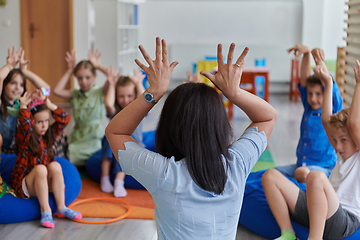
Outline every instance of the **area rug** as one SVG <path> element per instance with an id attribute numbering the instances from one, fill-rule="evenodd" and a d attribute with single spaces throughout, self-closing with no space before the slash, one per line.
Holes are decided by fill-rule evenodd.
<path id="1" fill-rule="evenodd" d="M 274 161 L 271 153 L 269 148 L 267 148 L 260 157 L 258 161 L 252 170 L 252 172 L 256 172 L 261 170 L 265 170 L 267 169 L 276 167 L 276 165 Z"/>
<path id="2" fill-rule="evenodd" d="M 132 207 L 133 211 L 127 218 L 132 219 L 154 219 L 154 211 L 155 205 L 151 196 L 146 190 L 127 189 L 128 195 L 120 199 L 129 203 Z M 83 203 L 72 208 L 82 213 L 83 216 L 89 218 L 115 218 L 125 213 L 127 209 L 125 205 L 110 201 L 95 201 L 93 202 Z M 74 202 L 84 199 L 100 197 L 111 198 L 115 198 L 112 193 L 105 193 L 100 190 L 100 184 L 93 181 L 85 176 L 82 179 L 82 188 L 78 198 Z M 276 166 L 273 160 L 270 150 L 266 149 L 260 157 L 258 161 L 252 170 L 254 172 L 271 168 Z"/>
<path id="3" fill-rule="evenodd" d="M 155 205 L 151 196 L 146 190 L 127 189 L 127 196 L 120 199 L 129 203 L 132 207 L 132 213 L 126 218 L 133 219 L 154 219 L 154 211 Z M 119 216 L 125 213 L 127 209 L 126 205 L 121 204 L 111 201 L 95 201 L 87 203 L 83 203 L 73 207 L 73 209 L 82 213 L 83 217 L 92 218 L 114 218 Z M 88 178 L 82 178 L 82 188 L 80 193 L 78 197 L 74 202 L 84 199 L 91 198 L 101 197 L 110 198 L 115 198 L 112 193 L 105 193 L 100 190 L 100 184 L 95 182 Z"/>

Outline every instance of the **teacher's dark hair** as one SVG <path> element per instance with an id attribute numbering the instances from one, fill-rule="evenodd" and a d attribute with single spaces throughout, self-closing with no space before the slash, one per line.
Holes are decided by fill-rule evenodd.
<path id="1" fill-rule="evenodd" d="M 162 110 L 157 128 L 155 141 L 157 152 L 167 157 L 174 156 L 176 161 L 185 158 L 188 170 L 195 183 L 204 190 L 220 194 L 223 192 L 227 179 L 227 172 L 229 169 L 228 157 L 229 157 L 228 147 L 232 140 L 233 136 L 232 128 L 227 118 L 226 112 L 219 94 L 215 89 L 202 83 L 187 83 L 179 86 L 170 93 L 166 101 Z"/>

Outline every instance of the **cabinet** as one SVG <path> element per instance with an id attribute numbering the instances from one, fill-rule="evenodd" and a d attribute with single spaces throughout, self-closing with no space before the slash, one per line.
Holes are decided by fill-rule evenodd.
<path id="1" fill-rule="evenodd" d="M 94 0 L 93 3 L 95 11 L 94 46 L 102 52 L 101 59 L 102 64 L 107 67 L 111 65 L 116 66 L 121 74 L 124 75 L 131 74 L 137 66 L 133 60 L 140 57 L 138 48 L 139 42 L 138 7 L 144 1 L 130 0 Z"/>

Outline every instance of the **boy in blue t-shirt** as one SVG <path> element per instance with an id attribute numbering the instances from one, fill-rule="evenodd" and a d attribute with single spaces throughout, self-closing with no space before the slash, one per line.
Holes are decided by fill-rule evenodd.
<path id="1" fill-rule="evenodd" d="M 315 75 L 311 75 L 310 54 L 310 50 L 307 46 L 301 45 L 296 45 L 296 46 L 288 50 L 288 52 L 294 51 L 296 58 L 302 54 L 303 56 L 300 68 L 300 82 L 298 87 L 304 108 L 304 112 L 302 117 L 300 129 L 300 137 L 296 151 L 297 159 L 297 163 L 292 165 L 284 166 L 275 168 L 288 177 L 294 177 L 300 182 L 304 182 L 308 173 L 313 170 L 323 171 L 329 178 L 329 176 L 336 163 L 336 159 L 337 159 L 334 148 L 330 144 L 321 120 L 321 109 L 323 101 L 324 88 L 319 78 Z M 338 86 L 335 81 L 332 89 L 333 95 L 332 99 L 333 103 L 333 114 L 339 111 L 343 108 L 342 100 Z M 313 49 L 312 53 L 314 58 L 319 57 L 324 61 L 324 52 L 320 49 Z"/>

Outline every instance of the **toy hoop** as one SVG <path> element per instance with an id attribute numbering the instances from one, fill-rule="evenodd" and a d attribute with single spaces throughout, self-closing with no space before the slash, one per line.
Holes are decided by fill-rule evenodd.
<path id="1" fill-rule="evenodd" d="M 122 203 L 128 207 L 127 211 L 123 214 L 115 218 L 110 219 L 101 221 L 89 221 L 80 219 L 78 220 L 74 219 L 70 219 L 76 222 L 91 224 L 100 224 L 111 223 L 122 219 L 125 218 L 131 214 L 132 210 L 132 206 L 127 202 L 123 200 L 117 198 L 103 197 L 98 197 L 96 198 L 90 198 L 81 200 L 74 202 L 67 207 L 70 208 L 71 208 L 80 204 L 87 202 L 102 200 L 118 202 Z"/>

